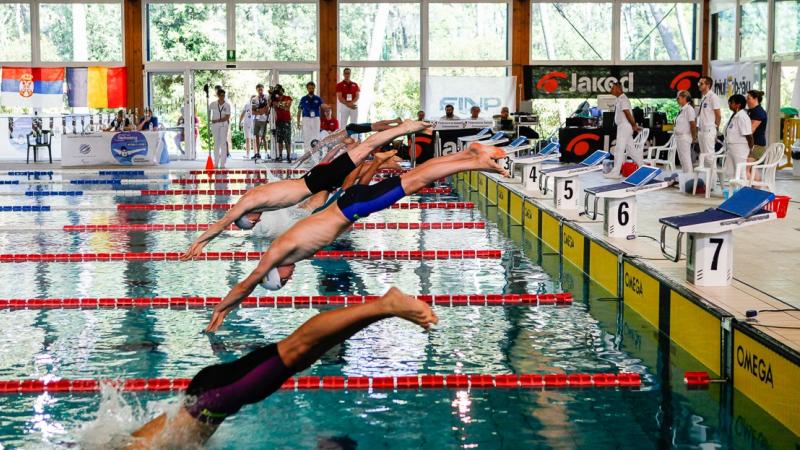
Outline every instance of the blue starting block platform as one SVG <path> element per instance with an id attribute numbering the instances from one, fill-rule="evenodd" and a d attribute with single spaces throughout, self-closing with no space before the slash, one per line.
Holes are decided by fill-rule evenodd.
<path id="1" fill-rule="evenodd" d="M 549 190 L 548 184 L 552 178 L 554 187 L 553 190 L 554 201 L 556 209 L 567 210 L 574 210 L 578 209 L 579 200 L 581 196 L 582 189 L 580 179 L 580 175 L 602 170 L 602 161 L 606 159 L 610 156 L 609 152 L 597 150 L 583 161 L 577 164 L 570 164 L 542 170 L 538 182 L 540 191 L 546 195 Z"/>

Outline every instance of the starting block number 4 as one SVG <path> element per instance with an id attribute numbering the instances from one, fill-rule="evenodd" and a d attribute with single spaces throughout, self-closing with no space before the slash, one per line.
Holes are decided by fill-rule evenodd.
<path id="1" fill-rule="evenodd" d="M 714 234 L 700 234 L 690 233 L 688 236 L 686 253 L 687 257 L 686 271 L 687 281 L 699 286 L 725 286 L 730 285 L 732 278 L 733 255 L 732 248 L 732 231 Z"/>
<path id="2" fill-rule="evenodd" d="M 528 165 L 522 165 L 522 181 L 524 189 L 538 189 L 538 183 L 539 171 L 541 167 L 539 164 L 532 164 Z"/>

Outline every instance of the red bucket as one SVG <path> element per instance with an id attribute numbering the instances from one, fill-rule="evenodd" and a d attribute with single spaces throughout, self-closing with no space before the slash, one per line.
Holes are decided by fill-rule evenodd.
<path id="1" fill-rule="evenodd" d="M 622 176 L 627 177 L 633 173 L 638 169 L 638 165 L 636 163 L 630 162 L 625 162 L 622 166 L 620 172 Z"/>
<path id="2" fill-rule="evenodd" d="M 787 196 L 775 196 L 775 199 L 766 205 L 765 209 L 769 211 L 775 212 L 778 218 L 785 218 L 788 210 L 788 205 L 791 198 Z"/>

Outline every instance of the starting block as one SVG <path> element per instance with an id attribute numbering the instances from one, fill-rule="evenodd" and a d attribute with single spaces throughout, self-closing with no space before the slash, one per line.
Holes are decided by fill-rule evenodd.
<path id="1" fill-rule="evenodd" d="M 493 129 L 487 127 L 480 130 L 477 134 L 473 135 L 458 137 L 457 140 L 457 150 L 460 151 L 464 149 L 469 143 L 477 141 L 481 141 L 492 137 L 491 133 Z"/>
<path id="2" fill-rule="evenodd" d="M 584 209 L 588 218 L 595 220 L 598 214 L 598 204 L 600 199 L 605 199 L 604 206 L 604 231 L 606 236 L 616 238 L 628 238 L 635 237 L 637 232 L 637 195 L 643 193 L 666 188 L 673 183 L 674 179 L 655 180 L 655 177 L 661 173 L 661 169 L 647 166 L 643 166 L 619 183 L 588 188 L 584 189 Z M 594 207 L 591 211 L 589 207 L 590 197 L 594 197 Z"/>
<path id="3" fill-rule="evenodd" d="M 550 178 L 554 178 L 554 202 L 557 209 L 572 210 L 577 210 L 581 191 L 580 175 L 601 170 L 602 168 L 601 162 L 610 156 L 610 152 L 597 150 L 583 161 L 577 164 L 565 165 L 549 169 L 541 170 L 538 183 L 540 191 L 546 195 L 549 192 L 548 185 Z"/>
<path id="4" fill-rule="evenodd" d="M 549 161 L 554 161 L 560 157 L 559 146 L 558 142 L 550 142 L 536 155 L 520 158 L 511 159 L 511 164 L 509 169 L 513 179 L 515 171 L 518 165 L 521 170 L 521 175 L 522 185 L 524 189 L 533 189 L 537 184 L 542 168 L 543 163 Z"/>
<path id="5" fill-rule="evenodd" d="M 770 192 L 744 187 L 716 208 L 711 208 L 701 212 L 669 217 L 660 219 L 662 226 L 660 240 L 662 255 L 675 262 L 679 262 L 683 234 L 688 234 L 686 249 L 686 271 L 687 281 L 700 286 L 730 286 L 733 276 L 733 247 L 732 232 L 737 229 L 766 222 L 777 218 L 776 213 L 763 208 L 776 197 Z M 675 255 L 670 255 L 666 248 L 666 231 L 668 227 L 678 230 Z"/>
<path id="6" fill-rule="evenodd" d="M 530 141 L 527 137 L 520 136 L 502 148 L 508 156 L 500 159 L 497 162 L 508 171 L 511 179 L 514 179 L 514 159 L 510 156 L 513 154 L 528 150 L 532 148 Z"/>

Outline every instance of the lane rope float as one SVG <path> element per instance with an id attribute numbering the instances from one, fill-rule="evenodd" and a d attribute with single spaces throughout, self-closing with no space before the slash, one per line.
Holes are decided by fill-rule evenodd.
<path id="1" fill-rule="evenodd" d="M 229 210 L 234 204 L 222 203 L 216 203 L 214 204 L 117 204 L 117 210 Z M 388 209 L 474 209 L 475 206 L 473 202 L 403 202 L 391 205 Z"/>
<path id="2" fill-rule="evenodd" d="M 320 251 L 313 255 L 313 259 L 357 259 L 380 260 L 435 260 L 458 259 L 499 259 L 502 255 L 501 250 L 427 250 L 423 251 L 413 250 L 373 250 L 369 251 Z M 0 263 L 45 262 L 88 262 L 111 261 L 178 261 L 183 252 L 146 252 L 136 253 L 70 253 L 48 254 L 0 254 Z M 207 252 L 200 255 L 196 260 L 201 261 L 255 260 L 261 259 L 262 252 L 254 251 L 250 252 Z"/>
<path id="3" fill-rule="evenodd" d="M 351 228 L 353 230 L 450 230 L 473 229 L 485 229 L 486 222 L 355 222 Z M 95 232 L 118 231 L 206 231 L 211 225 L 209 224 L 99 224 L 97 225 L 64 225 L 61 229 L 67 232 Z M 232 224 L 227 230 L 235 231 L 239 229 Z"/>
<path id="4" fill-rule="evenodd" d="M 626 373 L 529 374 L 423 374 L 399 376 L 360 377 L 326 376 L 298 376 L 290 378 L 281 386 L 281 390 L 393 390 L 416 389 L 508 389 L 519 388 L 523 389 L 616 388 L 625 388 L 636 389 L 641 387 L 641 375 L 637 373 Z M 189 386 L 190 378 L 130 378 L 128 379 L 86 379 L 30 380 L 0 380 L 0 394 L 73 393 L 99 392 L 102 384 L 108 384 L 116 389 L 128 392 L 160 392 L 183 391 Z"/>
<path id="5" fill-rule="evenodd" d="M 0 310 L 49 309 L 125 309 L 142 308 L 199 309 L 213 307 L 221 302 L 222 297 L 201 297 L 140 297 L 86 298 L 0 299 Z M 574 301 L 572 293 L 549 293 L 545 294 L 498 294 L 418 295 L 414 297 L 434 306 L 445 307 L 476 306 L 523 306 L 534 307 L 550 305 L 561 306 L 571 306 Z M 340 306 L 357 305 L 377 300 L 381 297 L 377 295 L 337 295 L 332 296 L 249 296 L 240 305 L 247 308 L 303 308 L 327 306 Z"/>

